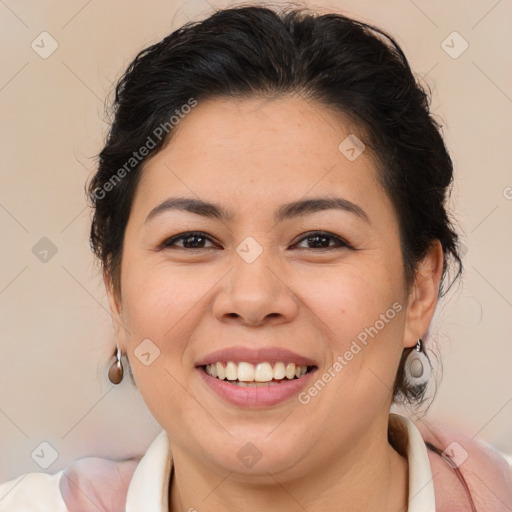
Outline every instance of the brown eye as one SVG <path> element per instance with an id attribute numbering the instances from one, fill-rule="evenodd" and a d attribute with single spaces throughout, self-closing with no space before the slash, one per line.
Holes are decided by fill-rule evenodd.
<path id="1" fill-rule="evenodd" d="M 211 241 L 210 238 L 201 232 L 188 232 L 170 238 L 166 240 L 161 244 L 160 248 L 166 248 L 175 247 L 185 249 L 201 249 L 210 248 L 204 245 L 207 241 Z M 178 245 L 177 242 L 182 242 L 182 245 Z"/>
<path id="2" fill-rule="evenodd" d="M 308 247 L 301 247 L 299 248 L 314 249 L 330 249 L 342 247 L 349 248 L 353 248 L 346 241 L 339 237 L 331 233 L 325 232 L 312 232 L 305 237 L 301 239 L 298 243 L 302 243 L 303 241 L 307 241 Z M 335 245 L 330 245 L 331 241 L 335 241 Z"/>

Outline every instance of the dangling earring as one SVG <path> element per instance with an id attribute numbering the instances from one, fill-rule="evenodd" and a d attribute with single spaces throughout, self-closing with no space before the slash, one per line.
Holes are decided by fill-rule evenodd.
<path id="1" fill-rule="evenodd" d="M 405 377 L 409 385 L 416 387 L 424 385 L 429 381 L 432 371 L 432 367 L 423 346 L 423 341 L 420 337 L 414 350 L 407 356 L 404 367 Z"/>
<path id="2" fill-rule="evenodd" d="M 114 355 L 115 360 L 110 367 L 108 373 L 108 377 L 110 381 L 114 384 L 118 384 L 122 381 L 124 372 L 123 369 L 122 360 L 121 362 L 122 353 L 119 347 L 116 344 L 116 349 Z"/>

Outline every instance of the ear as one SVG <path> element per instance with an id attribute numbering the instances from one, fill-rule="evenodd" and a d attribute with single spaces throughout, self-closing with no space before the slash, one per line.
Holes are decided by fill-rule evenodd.
<path id="1" fill-rule="evenodd" d="M 111 314 L 114 330 L 116 342 L 122 351 L 126 353 L 126 336 L 127 332 L 124 326 L 124 322 L 122 312 L 122 306 L 121 299 L 115 291 L 111 277 L 107 272 L 103 272 L 103 278 L 108 299 L 110 312 Z"/>
<path id="2" fill-rule="evenodd" d="M 422 259 L 418 265 L 413 285 L 408 298 L 408 303 L 405 324 L 404 343 L 404 347 L 412 347 L 416 345 L 418 338 L 422 338 L 425 334 L 430 324 L 434 314 L 438 299 L 439 287 L 442 274 L 444 257 L 441 244 L 439 240 L 435 240 L 431 245 L 426 256 Z"/>

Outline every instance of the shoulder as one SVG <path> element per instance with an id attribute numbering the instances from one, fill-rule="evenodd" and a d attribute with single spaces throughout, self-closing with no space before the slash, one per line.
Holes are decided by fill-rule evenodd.
<path id="1" fill-rule="evenodd" d="M 438 422 L 421 420 L 414 422 L 425 442 L 440 450 L 440 454 L 428 448 L 428 454 L 431 465 L 437 506 L 439 512 L 458 510 L 463 511 L 472 511 L 467 492 L 471 494 L 477 512 L 501 512 L 512 510 L 512 467 L 510 460 L 490 445 L 481 440 L 475 439 L 468 433 Z M 467 490 L 457 475 L 458 471 L 467 484 Z M 462 503 L 466 508 L 460 509 Z"/>
<path id="2" fill-rule="evenodd" d="M 89 512 L 97 512 L 98 508 L 105 512 L 124 512 L 129 484 L 141 457 L 118 461 L 97 457 L 87 457 L 75 461 L 64 469 L 60 482 L 60 492 L 70 512 Z"/>
<path id="3" fill-rule="evenodd" d="M 48 474 L 40 472 L 27 473 L 9 481 L 0 484 L 0 510 L 3 512 L 18 512 L 22 510 L 28 512 L 44 512 L 51 510 L 54 512 L 68 512 L 59 489 L 59 482 L 63 471 L 53 474 Z"/>
<path id="4" fill-rule="evenodd" d="M 53 512 L 89 512 L 101 510 L 105 512 L 123 512 L 125 508 L 126 496 L 132 476 L 140 460 L 140 457 L 119 461 L 96 457 L 85 457 L 71 463 L 64 469 L 54 474 L 38 473 L 27 473 L 7 482 L 0 484 L 0 508 L 2 512 L 45 512 L 49 510 Z"/>

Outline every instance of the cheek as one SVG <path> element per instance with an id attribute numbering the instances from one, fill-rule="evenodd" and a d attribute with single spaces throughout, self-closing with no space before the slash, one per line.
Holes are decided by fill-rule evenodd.
<path id="1" fill-rule="evenodd" d="M 176 336 L 187 323 L 184 319 L 189 315 L 193 316 L 194 310 L 200 307 L 199 298 L 204 295 L 208 288 L 208 280 L 200 277 L 197 272 L 190 268 L 173 266 L 167 262 L 153 263 L 147 257 L 146 261 L 142 258 L 127 259 L 124 269 L 126 278 L 123 282 L 123 298 L 125 318 L 130 328 L 130 337 L 132 344 L 137 342 L 137 338 L 143 337 L 152 339 L 156 344 L 163 346 L 169 337 L 177 340 L 165 347 L 172 350 L 178 349 L 180 336 Z"/>
<path id="2" fill-rule="evenodd" d="M 301 280 L 300 287 L 303 291 L 304 304 L 315 308 L 315 313 L 319 314 L 329 334 L 329 338 L 334 338 L 344 342 L 350 338 L 355 338 L 367 328 L 377 323 L 377 329 L 384 331 L 382 321 L 384 321 L 387 329 L 393 323 L 399 325 L 402 317 L 396 313 L 404 309 L 403 302 L 404 298 L 398 280 L 393 278 L 394 273 L 391 269 L 375 265 L 347 265 L 327 272 L 327 279 L 325 269 L 320 269 L 308 273 L 308 277 Z M 394 303 L 399 304 L 393 308 Z M 384 314 L 384 320 L 380 319 Z M 400 318 L 398 322 L 393 320 Z"/>
<path id="3" fill-rule="evenodd" d="M 139 260 L 133 257 L 127 257 L 123 262 L 122 292 L 123 302 L 123 318 L 127 333 L 126 342 L 130 365 L 138 388 L 152 412 L 156 413 L 162 409 L 162 399 L 169 403 L 172 394 L 168 391 L 176 386 L 173 377 L 178 378 L 183 354 L 187 339 L 187 314 L 191 312 L 194 294 L 189 288 L 183 286 L 179 271 L 170 276 L 163 266 L 150 266 L 147 261 Z"/>
<path id="4" fill-rule="evenodd" d="M 345 391 L 345 400 L 369 400 L 370 394 L 378 402 L 386 398 L 393 384 L 399 359 L 402 351 L 405 305 L 400 279 L 396 277 L 398 271 L 388 266 L 375 264 L 362 266 L 356 265 L 340 268 L 338 272 L 331 272 L 328 280 L 321 281 L 321 286 L 314 288 L 313 283 L 319 280 L 310 274 L 311 286 L 303 288 L 311 290 L 305 300 L 306 304 L 315 304 L 315 313 L 321 320 L 320 326 L 323 330 L 330 358 L 326 362 L 327 368 L 333 366 L 332 372 L 343 377 L 336 379 L 337 392 Z"/>

